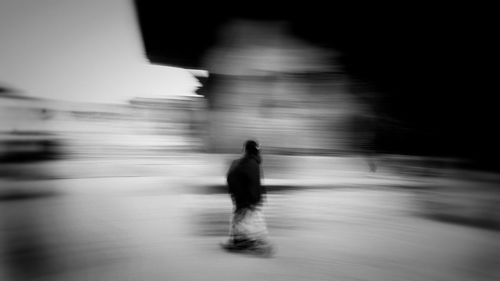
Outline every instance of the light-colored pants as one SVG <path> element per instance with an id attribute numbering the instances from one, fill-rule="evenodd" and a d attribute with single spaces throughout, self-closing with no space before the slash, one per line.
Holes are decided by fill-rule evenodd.
<path id="1" fill-rule="evenodd" d="M 260 208 L 249 209 L 247 208 L 238 211 L 234 213 L 231 220 L 230 229 L 230 237 L 234 239 L 243 240 L 266 241 L 268 233 L 265 220 L 262 212 Z"/>

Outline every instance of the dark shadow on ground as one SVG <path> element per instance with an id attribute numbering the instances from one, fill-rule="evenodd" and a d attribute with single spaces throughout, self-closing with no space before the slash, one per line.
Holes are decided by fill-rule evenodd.
<path id="1" fill-rule="evenodd" d="M 457 224 L 458 225 L 473 227 L 488 230 L 496 231 L 500 231 L 500 223 L 491 218 L 483 217 L 485 218 L 469 218 L 461 216 L 449 214 L 443 214 L 433 213 L 429 214 L 426 214 L 421 217 L 445 223 Z"/>
<path id="2" fill-rule="evenodd" d="M 283 193 L 295 191 L 306 190 L 326 190 L 336 188 L 345 188 L 346 185 L 339 186 L 329 185 L 322 185 L 302 186 L 296 185 L 298 186 L 288 185 L 266 185 L 265 188 L 268 193 Z M 207 185 L 205 186 L 200 186 L 194 189 L 193 188 L 193 192 L 199 194 L 227 194 L 227 185 Z"/>
<path id="3" fill-rule="evenodd" d="M 10 201 L 31 200 L 36 199 L 40 199 L 57 196 L 59 195 L 57 192 L 49 190 L 38 190 L 36 191 L 32 190 L 28 191 L 24 190 L 11 190 L 13 191 L 8 191 L 1 194 L 0 195 L 0 202 Z"/>
<path id="4" fill-rule="evenodd" d="M 326 184 L 302 185 L 265 185 L 266 191 L 269 193 L 284 193 L 296 191 L 311 190 L 330 190 L 334 189 L 355 188 L 367 188 L 367 186 L 362 184 L 352 184 L 347 183 L 343 184 Z M 227 194 L 227 185 L 221 185 L 204 185 L 191 189 L 191 192 L 198 194 Z M 404 190 L 427 190 L 433 188 L 428 185 L 423 185 L 416 183 L 415 184 L 403 185 L 397 184 L 381 185 L 375 184 L 369 186 L 371 187 L 390 188 Z"/>

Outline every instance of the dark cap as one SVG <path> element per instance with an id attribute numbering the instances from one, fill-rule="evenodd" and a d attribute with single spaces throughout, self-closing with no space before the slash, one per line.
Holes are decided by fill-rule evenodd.
<path id="1" fill-rule="evenodd" d="M 246 154 L 252 154 L 256 155 L 259 154 L 260 150 L 259 144 L 256 141 L 252 140 L 247 140 L 245 144 L 245 150 Z"/>

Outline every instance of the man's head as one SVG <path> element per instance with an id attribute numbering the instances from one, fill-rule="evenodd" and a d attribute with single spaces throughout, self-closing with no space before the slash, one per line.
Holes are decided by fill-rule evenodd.
<path id="1" fill-rule="evenodd" d="M 247 140 L 245 143 L 244 150 L 245 148 L 245 154 L 250 155 L 259 155 L 260 153 L 260 149 L 259 145 L 256 141 L 252 140 Z"/>

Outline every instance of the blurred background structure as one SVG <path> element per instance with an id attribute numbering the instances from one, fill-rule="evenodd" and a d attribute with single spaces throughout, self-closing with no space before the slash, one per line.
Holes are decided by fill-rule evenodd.
<path id="1" fill-rule="evenodd" d="M 9 0 L 0 2 L 0 280 L 227 280 L 499 280 L 500 170 L 499 138 L 495 133 L 498 111 L 486 71 L 478 62 L 489 60 L 481 32 L 487 32 L 488 16 L 472 23 L 468 18 L 476 12 L 470 7 L 395 7 L 345 7 L 338 4 L 297 4 L 277 5 L 253 3 L 221 7 L 213 3 L 168 3 L 164 1 L 107 1 Z M 216 243 L 225 238 L 231 208 L 224 179 L 229 162 L 240 154 L 246 139 L 258 139 L 263 150 L 264 184 L 269 191 L 265 209 L 271 235 L 278 248 L 278 256 L 270 261 L 220 253 Z"/>
<path id="2" fill-rule="evenodd" d="M 496 118 L 490 84 L 479 62 L 487 60 L 486 39 L 481 35 L 488 31 L 487 16 L 474 23 L 463 19 L 460 14 L 474 15 L 477 11 L 473 8 L 455 7 L 456 13 L 450 13 L 447 6 L 416 7 L 412 10 L 402 7 L 396 12 L 389 12 L 389 7 L 356 7 L 339 5 L 331 7 L 325 4 L 297 5 L 249 5 L 244 8 L 224 7 L 224 12 L 216 6 L 207 3 L 199 5 L 197 10 L 181 4 L 171 6 L 137 1 L 136 5 L 146 56 L 152 63 L 206 69 L 210 73 L 209 77 L 200 79 L 203 85 L 198 92 L 207 98 L 215 119 L 212 123 L 229 122 L 233 116 L 219 117 L 232 106 L 259 107 L 258 113 L 250 113 L 252 126 L 262 126 L 261 131 L 296 127 L 294 139 L 287 138 L 285 146 L 323 149 L 346 150 L 345 142 L 355 143 L 352 132 L 369 131 L 366 135 L 371 137 L 376 150 L 384 153 L 464 159 L 472 168 L 498 170 L 498 140 L 491 131 Z M 337 109 L 327 111 L 326 115 L 338 113 L 344 118 L 325 116 L 323 123 L 314 116 L 323 110 L 318 105 L 327 107 L 326 103 L 350 112 L 344 115 Z M 317 120 L 317 124 L 308 127 L 308 143 L 300 136 L 307 133 L 301 130 L 309 118 Z M 226 130 L 215 134 L 229 141 L 226 123 L 213 130 Z M 285 111 L 304 117 L 293 121 L 282 116 Z M 322 131 L 327 122 L 333 122 L 326 135 L 318 136 L 314 131 Z M 258 121 L 272 111 L 277 118 L 267 118 L 266 127 Z M 176 15 L 181 11 L 185 11 L 189 19 Z M 182 28 L 171 30 L 178 22 L 182 22 Z M 234 137 L 242 138 L 241 133 L 234 132 Z M 241 129 L 249 124 L 238 126 L 233 125 Z"/>
<path id="3" fill-rule="evenodd" d="M 264 144 L 267 152 L 272 153 L 305 154 L 322 154 L 337 151 L 346 151 L 348 139 L 346 121 L 351 115 L 364 114 L 359 105 L 348 92 L 348 79 L 337 64 L 331 60 L 335 51 L 318 48 L 291 35 L 286 23 L 271 21 L 234 20 L 226 24 L 219 33 L 217 45 L 208 50 L 204 62 L 205 68 L 210 70 L 208 97 L 210 108 L 210 150 L 221 152 L 229 152 L 239 148 L 246 139 L 257 138 Z"/>

